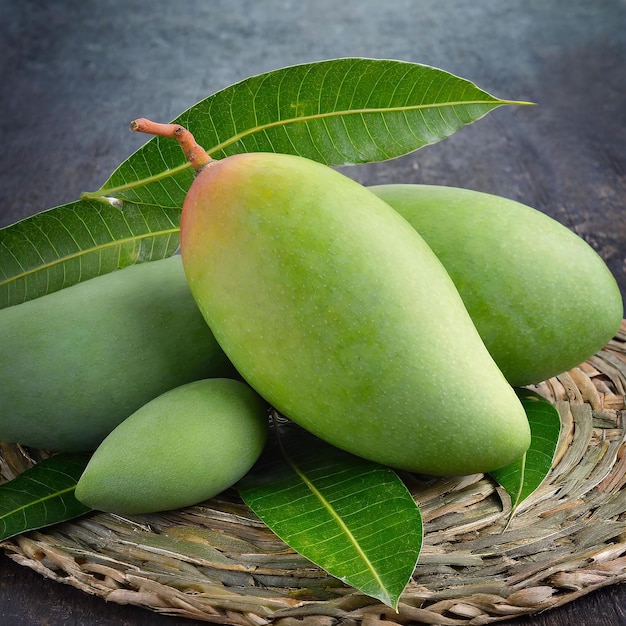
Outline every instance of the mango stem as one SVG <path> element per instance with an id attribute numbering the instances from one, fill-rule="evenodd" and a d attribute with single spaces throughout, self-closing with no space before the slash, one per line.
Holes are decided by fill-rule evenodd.
<path id="1" fill-rule="evenodd" d="M 187 159 L 196 172 L 213 160 L 207 153 L 195 140 L 191 132 L 179 124 L 167 124 L 157 123 L 144 118 L 140 118 L 131 122 L 130 127 L 131 131 L 145 133 L 168 138 L 173 138 L 177 140 Z"/>

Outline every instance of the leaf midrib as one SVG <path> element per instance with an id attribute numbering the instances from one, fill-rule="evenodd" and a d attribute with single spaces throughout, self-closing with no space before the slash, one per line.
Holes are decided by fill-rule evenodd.
<path id="1" fill-rule="evenodd" d="M 388 605 L 391 601 L 390 594 L 380 577 L 376 569 L 361 547 L 356 538 L 329 502 L 317 488 L 311 480 L 300 469 L 285 452 L 281 445 L 283 455 L 295 473 L 319 501 L 328 512 L 344 534 L 345 534 L 372 575 L 379 587 L 384 593 Z"/>
<path id="2" fill-rule="evenodd" d="M 64 489 L 56 491 L 45 496 L 46 497 L 41 497 L 36 500 L 32 500 L 21 506 L 12 509 L 3 514 L 0 514 L 0 521 L 2 521 L 6 524 L 5 520 L 15 515 L 21 511 L 23 511 L 39 504 L 43 504 L 47 501 L 75 491 L 77 485 L 73 485 Z"/>
<path id="3" fill-rule="evenodd" d="M 364 115 L 382 113 L 395 113 L 434 108 L 474 105 L 488 105 L 499 106 L 509 104 L 529 104 L 531 103 L 502 100 L 496 98 L 489 100 L 457 101 L 388 107 L 378 107 L 333 111 L 290 118 L 256 126 L 236 134 L 207 151 L 210 154 L 218 152 L 252 134 L 274 128 L 296 123 L 313 121 L 321 119 L 336 117 L 346 117 L 354 115 Z"/>
<path id="4" fill-rule="evenodd" d="M 179 232 L 179 226 L 164 230 L 148 232 L 137 236 L 128 237 L 123 239 L 116 239 L 106 243 L 95 246 L 61 257 L 49 262 L 40 264 L 30 269 L 0 281 L 0 287 L 22 279 L 68 261 L 95 253 L 99 251 L 122 246 L 124 244 L 161 236 L 170 235 Z"/>
<path id="5" fill-rule="evenodd" d="M 390 107 L 375 107 L 333 111 L 283 119 L 249 128 L 237 133 L 226 140 L 208 149 L 207 153 L 211 155 L 222 151 L 246 137 L 272 129 L 299 123 L 303 123 L 336 117 L 345 117 L 357 115 L 385 114 L 448 107 L 474 105 L 491 105 L 495 107 L 506 105 L 530 105 L 534 103 L 522 101 L 504 100 L 495 98 L 467 101 L 454 101 Z M 82 194 L 83 199 L 94 199 L 106 196 L 113 196 L 117 193 L 143 186 L 172 176 L 191 167 L 191 163 L 185 163 L 139 180 L 113 187 L 104 186 L 99 190 Z"/>

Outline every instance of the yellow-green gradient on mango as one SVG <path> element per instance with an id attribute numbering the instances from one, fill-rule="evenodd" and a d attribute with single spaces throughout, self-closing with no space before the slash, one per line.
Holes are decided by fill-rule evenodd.
<path id="1" fill-rule="evenodd" d="M 0 311 L 0 440 L 57 451 L 90 450 L 95 448 L 113 428 L 144 404 L 167 390 L 197 379 L 230 374 L 233 370 L 203 319 L 188 288 L 179 255 L 168 259 L 139 264 L 98 277 L 28 302 Z"/>
<path id="2" fill-rule="evenodd" d="M 520 402 L 487 351 L 444 267 L 414 229 L 385 203 L 361 185 L 324 165 L 296 156 L 252 153 L 232 156 L 204 167 L 194 181 L 185 200 L 181 225 L 181 249 L 184 267 L 193 294 L 222 349 L 249 384 L 286 416 L 328 442 L 353 453 L 396 468 L 432 474 L 454 474 L 487 471 L 517 460 L 528 448 L 530 437 L 528 422 Z"/>
<path id="3" fill-rule="evenodd" d="M 623 315 L 623 303 L 617 283 L 603 260 L 582 238 L 552 218 L 524 204 L 494 195 L 459 188 L 406 184 L 394 184 L 369 187 L 371 191 L 389 204 L 416 229 L 440 259 L 454 282 L 481 336 L 492 356 L 511 384 L 517 386 L 539 382 L 579 365 L 607 343 L 619 329 Z"/>
<path id="4" fill-rule="evenodd" d="M 145 405 L 114 429 L 95 451 L 76 487 L 76 497 L 90 508 L 122 514 L 136 514 L 170 510 L 192 505 L 212 497 L 231 486 L 246 474 L 261 454 L 268 434 L 268 405 L 247 384 L 237 380 L 215 378 L 193 382 L 168 391 Z"/>

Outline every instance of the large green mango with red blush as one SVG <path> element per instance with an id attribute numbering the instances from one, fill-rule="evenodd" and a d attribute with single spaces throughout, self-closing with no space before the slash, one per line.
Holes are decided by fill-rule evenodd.
<path id="1" fill-rule="evenodd" d="M 454 282 L 487 348 L 511 384 L 517 386 L 540 382 L 578 365 L 604 346 L 620 328 L 623 312 L 622 298 L 615 279 L 600 256 L 582 239 L 559 222 L 533 208 L 506 198 L 465 189 L 425 185 L 393 184 L 370 187 L 371 191 L 390 205 L 416 229 L 440 259 Z"/>
<path id="2" fill-rule="evenodd" d="M 388 205 L 358 183 L 321 164 L 291 155 L 250 153 L 232 156 L 202 168 L 185 199 L 181 223 L 181 252 L 190 289 L 222 349 L 248 383 L 282 413 L 326 441 L 355 454 L 396 468 L 439 475 L 487 471 L 517 460 L 529 446 L 529 426 L 521 404 L 486 349 L 444 267 L 416 231 Z"/>

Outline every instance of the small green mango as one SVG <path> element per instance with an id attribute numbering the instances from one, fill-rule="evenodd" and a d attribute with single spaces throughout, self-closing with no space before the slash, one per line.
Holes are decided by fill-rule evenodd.
<path id="1" fill-rule="evenodd" d="M 168 259 L 139 264 L 95 278 L 51 294 L 0 311 L 0 440 L 57 451 L 93 450 L 111 430 L 142 405 L 162 393 L 187 382 L 213 376 L 228 375 L 234 371 L 203 319 L 189 290 L 179 255 Z"/>
<path id="2" fill-rule="evenodd" d="M 250 387 L 241 381 L 216 378 L 192 382 L 169 391 L 149 402 L 115 428 L 97 448 L 78 482 L 75 493 L 78 500 L 94 509 L 121 514 L 139 514 L 175 509 L 199 503 L 216 495 L 231 486 L 246 474 L 261 454 L 268 434 L 268 405 Z"/>
<path id="3" fill-rule="evenodd" d="M 292 155 L 251 153 L 232 156 L 201 168 L 185 199 L 181 223 L 181 253 L 190 288 L 218 342 L 245 380 L 283 414 L 326 441 L 355 454 L 397 468 L 432 474 L 461 474 L 485 471 L 506 465 L 522 456 L 531 438 L 524 409 L 486 349 L 445 269 L 417 232 L 388 205 L 358 183 L 321 164 Z"/>
<path id="4" fill-rule="evenodd" d="M 426 185 L 396 184 L 370 187 L 371 191 L 390 205 L 416 229 L 440 259 L 454 282 L 487 348 L 510 383 L 515 386 L 537 383 L 579 365 L 607 343 L 619 329 L 623 315 L 623 303 L 616 281 L 602 259 L 584 240 L 552 218 L 526 205 L 498 196 L 464 189 Z"/>

